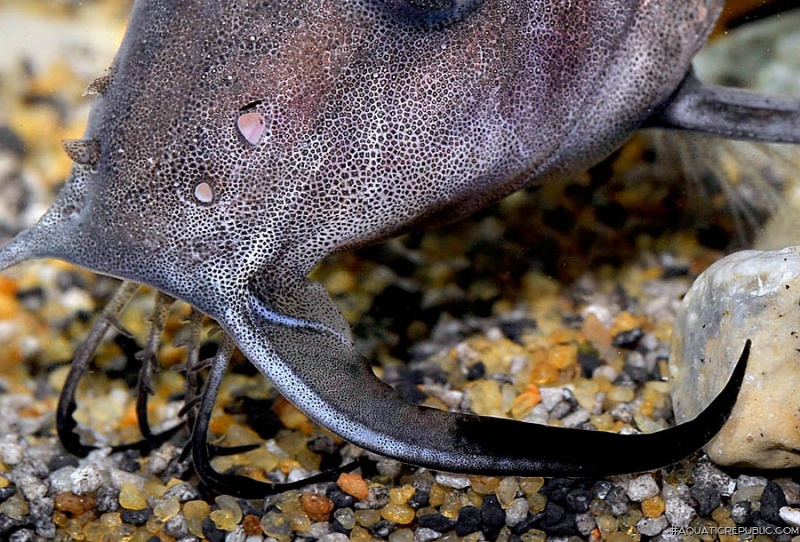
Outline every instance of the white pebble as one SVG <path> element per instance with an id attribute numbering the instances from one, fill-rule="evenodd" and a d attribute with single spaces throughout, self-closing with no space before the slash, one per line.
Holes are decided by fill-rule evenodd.
<path id="1" fill-rule="evenodd" d="M 10 466 L 16 465 L 23 459 L 25 451 L 28 447 L 27 441 L 19 435 L 8 435 L 1 440 L 0 441 L 0 461 Z"/>
<path id="2" fill-rule="evenodd" d="M 299 468 L 293 468 L 289 473 L 286 479 L 286 483 L 291 483 L 305 479 L 312 475 L 312 473 L 305 469 Z"/>
<path id="3" fill-rule="evenodd" d="M 543 425 L 547 425 L 549 418 L 549 413 L 543 404 L 539 403 L 532 409 L 529 414 L 524 417 L 523 421 L 530 423 L 535 423 Z"/>
<path id="4" fill-rule="evenodd" d="M 637 523 L 637 528 L 642 535 L 649 536 L 656 536 L 665 530 L 668 525 L 668 520 L 664 515 L 657 518 L 642 518 Z"/>
<path id="5" fill-rule="evenodd" d="M 104 480 L 101 472 L 93 465 L 86 465 L 75 469 L 70 475 L 71 489 L 73 493 L 79 496 L 94 492 L 102 486 Z"/>
<path id="6" fill-rule="evenodd" d="M 581 534 L 585 537 L 589 536 L 593 530 L 597 527 L 595 517 L 590 511 L 585 513 L 579 514 L 576 515 L 576 527 Z"/>
<path id="7" fill-rule="evenodd" d="M 796 527 L 800 527 L 800 509 L 785 506 L 780 508 L 779 513 L 780 518 L 784 521 L 791 526 Z"/>
<path id="8" fill-rule="evenodd" d="M 437 473 L 435 478 L 437 483 L 443 486 L 458 489 L 463 489 L 468 487 L 472 484 L 467 476 L 448 473 Z"/>
<path id="9" fill-rule="evenodd" d="M 601 365 L 594 370 L 592 374 L 593 378 L 603 377 L 613 382 L 619 375 L 619 371 L 610 365 Z"/>
<path id="10" fill-rule="evenodd" d="M 75 469 L 73 466 L 65 466 L 51 473 L 48 478 L 51 489 L 55 494 L 63 493 L 71 490 L 72 486 L 72 476 L 71 476 Z"/>
<path id="11" fill-rule="evenodd" d="M 666 505 L 665 514 L 671 525 L 677 527 L 687 527 L 697 514 L 694 509 L 681 499 L 677 498 L 673 498 L 666 501 Z"/>
<path id="12" fill-rule="evenodd" d="M 46 496 L 48 489 L 48 485 L 35 476 L 29 473 L 16 471 L 14 480 L 21 494 L 30 502 L 38 501 Z"/>
<path id="13" fill-rule="evenodd" d="M 387 458 L 382 458 L 377 462 L 376 467 L 378 471 L 381 475 L 387 476 L 392 479 L 398 476 L 402 468 L 402 464 L 398 461 Z"/>
<path id="14" fill-rule="evenodd" d="M 323 536 L 318 540 L 321 542 L 349 542 L 349 537 L 342 533 L 331 533 Z"/>
<path id="15" fill-rule="evenodd" d="M 331 531 L 330 524 L 326 522 L 317 522 L 312 524 L 306 533 L 303 533 L 307 536 L 313 539 L 318 539 L 330 534 Z"/>
<path id="16" fill-rule="evenodd" d="M 238 526 L 236 529 L 228 533 L 225 537 L 225 542 L 245 542 L 246 536 L 241 526 Z"/>
<path id="17" fill-rule="evenodd" d="M 429 542 L 437 539 L 441 537 L 441 533 L 429 528 L 419 528 L 415 532 L 414 542 Z"/>
<path id="18" fill-rule="evenodd" d="M 630 499 L 635 502 L 641 502 L 646 499 L 657 495 L 659 491 L 658 485 L 651 475 L 643 475 L 631 480 L 628 486 L 627 493 Z"/>
<path id="19" fill-rule="evenodd" d="M 589 421 L 590 417 L 590 413 L 586 409 L 580 408 L 564 417 L 561 420 L 564 426 L 572 428 L 577 427 Z"/>
<path id="20" fill-rule="evenodd" d="M 742 474 L 737 477 L 737 488 L 750 487 L 767 486 L 767 480 L 765 477 L 757 476 L 753 476 Z"/>
<path id="21" fill-rule="evenodd" d="M 548 412 L 553 410 L 554 407 L 560 402 L 566 398 L 565 391 L 563 388 L 557 387 L 540 387 L 541 404 L 546 408 Z"/>
<path id="22" fill-rule="evenodd" d="M 529 511 L 529 504 L 525 498 L 516 498 L 511 503 L 506 510 L 506 515 L 505 522 L 508 527 L 513 527 L 522 522 L 526 518 Z"/>

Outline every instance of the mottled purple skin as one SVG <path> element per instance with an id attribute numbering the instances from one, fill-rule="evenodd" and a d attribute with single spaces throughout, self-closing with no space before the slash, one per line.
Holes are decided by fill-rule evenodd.
<path id="1" fill-rule="evenodd" d="M 451 221 L 534 181 L 541 182 L 594 164 L 619 146 L 678 87 L 722 6 L 722 0 L 492 0 L 450 3 L 437 0 L 407 5 L 400 0 L 229 0 L 139 0 L 104 94 L 97 98 L 85 137 L 99 141 L 100 156 L 94 165 L 76 165 L 67 186 L 42 221 L 0 254 L 0 267 L 31 257 L 55 256 L 105 274 L 146 283 L 190 303 L 219 322 L 249 358 L 283 394 L 318 422 L 358 445 L 406 461 L 448 470 L 542 474 L 593 474 L 651 469 L 691 453 L 716 431 L 722 421 L 704 418 L 656 436 L 632 437 L 556 429 L 447 413 L 408 405 L 379 381 L 352 347 L 348 326 L 324 290 L 304 277 L 325 255 L 391 237 L 419 224 Z M 261 112 L 267 129 L 256 146 L 236 128 L 240 115 Z M 614 459 L 600 459 L 586 447 L 622 446 Z M 541 448 L 523 446 L 528 439 L 541 441 Z"/>
<path id="2" fill-rule="evenodd" d="M 528 2 L 485 0 L 461 20 L 439 30 L 421 28 L 376 0 L 324 1 L 273 0 L 268 2 L 138 1 L 125 40 L 116 59 L 109 88 L 95 103 L 85 138 L 99 140 L 102 156 L 94 169 L 78 165 L 61 200 L 75 201 L 80 211 L 67 225 L 58 220 L 58 233 L 45 241 L 50 253 L 98 271 L 147 283 L 187 300 L 211 315 L 219 316 L 220 300 L 259 273 L 268 281 L 302 277 L 327 254 L 395 235 L 420 222 L 456 219 L 537 179 L 587 167 L 613 151 L 681 81 L 722 4 L 719 0 Z M 258 146 L 248 145 L 235 128 L 241 107 L 260 101 L 249 109 L 264 113 L 269 130 Z M 215 202 L 209 206 L 194 201 L 194 186 L 203 180 L 214 186 Z"/>

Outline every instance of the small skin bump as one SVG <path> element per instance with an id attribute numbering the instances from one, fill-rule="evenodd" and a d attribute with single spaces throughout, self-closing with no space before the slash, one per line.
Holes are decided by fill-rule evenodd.
<path id="1" fill-rule="evenodd" d="M 250 145 L 254 146 L 258 145 L 261 139 L 264 135 L 266 131 L 266 120 L 263 114 L 256 112 L 249 112 L 241 115 L 237 121 L 237 127 L 241 135 Z"/>
<path id="2" fill-rule="evenodd" d="M 93 166 L 98 162 L 100 155 L 100 144 L 98 140 L 94 139 L 64 139 L 61 144 L 69 157 L 74 163 L 81 165 Z"/>
<path id="3" fill-rule="evenodd" d="M 100 95 L 104 94 L 110 85 L 111 83 L 111 75 L 104 75 L 98 77 L 91 82 L 86 88 L 83 93 L 83 96 Z"/>

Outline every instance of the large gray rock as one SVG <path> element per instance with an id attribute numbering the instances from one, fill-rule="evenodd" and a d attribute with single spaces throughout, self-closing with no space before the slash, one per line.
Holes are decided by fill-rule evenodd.
<path id="1" fill-rule="evenodd" d="M 800 466 L 800 347 L 800 246 L 771 252 L 747 251 L 734 254 L 715 263 L 699 277 L 685 297 L 677 318 L 673 337 L 670 370 L 673 403 L 677 422 L 681 422 L 692 418 L 709 404 L 726 383 L 747 339 L 753 340 L 746 377 L 731 419 L 705 449 L 713 461 L 723 465 L 734 465 L 764 468 L 784 468 Z"/>

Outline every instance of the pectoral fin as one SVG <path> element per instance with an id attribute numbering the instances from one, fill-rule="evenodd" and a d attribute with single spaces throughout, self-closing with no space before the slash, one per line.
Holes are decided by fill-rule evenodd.
<path id="1" fill-rule="evenodd" d="M 304 282 L 280 293 L 254 287 L 247 308 L 238 313 L 231 311 L 223 325 L 246 355 L 276 386 L 282 394 L 317 422 L 347 440 L 368 450 L 406 462 L 439 470 L 474 473 L 550 476 L 599 476 L 656 469 L 680 460 L 702 447 L 721 428 L 733 406 L 743 377 L 749 350 L 747 345 L 729 383 L 711 405 L 694 420 L 669 429 L 650 434 L 626 435 L 552 427 L 505 419 L 475 416 L 432 409 L 406 403 L 395 390 L 378 379 L 367 361 L 353 347 L 344 321 L 325 291 L 316 283 Z M 291 308 L 303 310 L 289 314 L 282 309 Z"/>
<path id="2" fill-rule="evenodd" d="M 644 127 L 668 128 L 689 130 L 736 139 L 781 143 L 800 143 L 800 98 L 765 94 L 746 90 L 703 83 L 691 71 L 675 93 L 645 122 Z"/>

